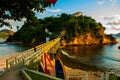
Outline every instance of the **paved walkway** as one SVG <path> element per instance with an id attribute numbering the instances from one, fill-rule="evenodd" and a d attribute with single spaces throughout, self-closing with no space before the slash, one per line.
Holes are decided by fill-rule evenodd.
<path id="1" fill-rule="evenodd" d="M 20 64 L 15 67 L 11 69 L 6 71 L 5 73 L 0 76 L 0 80 L 23 80 L 20 74 L 21 69 L 22 71 L 22 65 L 23 67 L 22 63 Z"/>
<path id="2" fill-rule="evenodd" d="M 5 72 L 1 77 L 0 75 L 0 80 L 23 80 L 20 75 L 20 70 L 12 70 Z"/>

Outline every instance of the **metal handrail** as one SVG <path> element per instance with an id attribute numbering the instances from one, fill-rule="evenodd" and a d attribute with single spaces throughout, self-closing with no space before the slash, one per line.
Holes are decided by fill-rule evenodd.
<path id="1" fill-rule="evenodd" d="M 62 79 L 51 76 L 43 73 L 32 70 L 25 68 L 22 70 L 27 71 L 28 71 L 34 74 L 35 74 L 39 75 L 44 76 L 49 79 L 49 78 L 53 80 L 62 80 Z M 30 79 L 28 80 L 32 80 L 28 74 L 27 73 L 28 72 L 24 72 L 28 75 L 26 76 Z"/>

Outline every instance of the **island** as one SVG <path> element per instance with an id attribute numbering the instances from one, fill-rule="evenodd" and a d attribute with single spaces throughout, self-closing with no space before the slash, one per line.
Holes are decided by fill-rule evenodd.
<path id="1" fill-rule="evenodd" d="M 61 37 L 61 45 L 83 45 L 100 44 L 113 44 L 117 43 L 117 39 L 111 35 L 104 34 L 105 28 L 101 23 L 96 21 L 96 20 L 89 16 L 83 15 L 82 11 L 81 13 L 77 12 L 76 14 L 69 14 L 63 13 L 60 15 L 47 17 L 43 19 L 41 19 L 33 18 L 32 22 L 27 22 L 23 25 L 21 29 L 17 31 L 14 35 L 10 36 L 7 40 L 9 42 L 22 42 L 24 46 L 25 45 L 38 45 L 42 43 L 46 42 L 46 37 L 50 37 L 48 38 L 53 39 L 57 37 Z"/>

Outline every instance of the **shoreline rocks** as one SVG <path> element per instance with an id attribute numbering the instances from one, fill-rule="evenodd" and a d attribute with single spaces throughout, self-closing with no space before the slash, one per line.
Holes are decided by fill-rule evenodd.
<path id="1" fill-rule="evenodd" d="M 75 37 L 74 40 L 73 40 L 69 42 L 68 42 L 64 39 L 61 40 L 61 45 L 65 45 L 63 46 L 68 45 L 93 45 L 106 44 L 116 44 L 118 42 L 116 38 L 115 38 L 110 35 L 106 35 L 99 37 L 93 37 L 91 33 L 89 33 L 85 35 L 80 35 L 79 37 Z"/>

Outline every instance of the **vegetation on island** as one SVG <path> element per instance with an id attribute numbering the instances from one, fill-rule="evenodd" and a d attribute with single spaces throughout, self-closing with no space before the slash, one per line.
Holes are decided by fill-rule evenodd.
<path id="1" fill-rule="evenodd" d="M 2 40 L 3 39 L 7 39 L 9 36 L 14 34 L 14 32 L 12 30 L 4 29 L 0 31 L 0 39 Z"/>
<path id="2" fill-rule="evenodd" d="M 50 39 L 52 39 L 58 37 L 58 36 L 62 38 L 62 40 L 66 41 L 66 43 L 70 43 L 70 42 L 75 40 L 77 38 L 79 39 L 76 41 L 80 42 L 77 44 L 97 44 L 112 43 L 116 43 L 116 39 L 111 35 L 108 35 L 104 34 L 104 32 L 105 28 L 103 27 L 101 23 L 97 23 L 94 19 L 88 16 L 84 16 L 82 15 L 77 17 L 71 14 L 67 14 L 63 13 L 64 14 L 58 15 L 55 17 L 53 16 L 47 17 L 43 19 L 31 18 L 34 19 L 30 22 L 27 22 L 23 25 L 21 29 L 17 31 L 14 35 L 8 38 L 7 41 L 17 41 L 22 42 L 26 45 L 31 44 L 39 45 L 38 44 L 45 42 L 46 38 L 46 37 L 50 37 Z M 46 29 L 48 30 L 46 33 Z M 84 43 L 79 43 L 82 42 Z"/>

